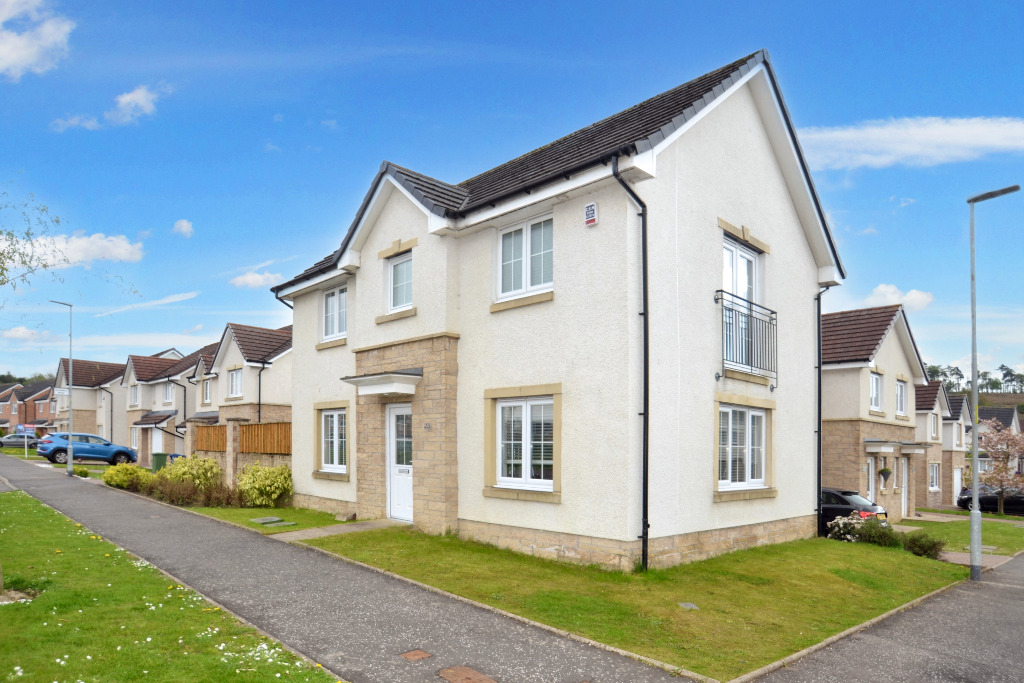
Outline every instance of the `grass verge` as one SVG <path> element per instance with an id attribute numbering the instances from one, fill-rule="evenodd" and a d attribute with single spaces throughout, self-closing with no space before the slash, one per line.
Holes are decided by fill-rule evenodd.
<path id="1" fill-rule="evenodd" d="M 989 546 L 996 546 L 995 550 L 986 552 L 993 554 L 1011 556 L 1024 549 L 1024 529 L 1011 524 L 995 521 L 982 521 L 982 544 Z M 964 552 L 970 543 L 970 521 L 940 522 L 929 522 L 911 518 L 900 523 L 919 528 L 923 531 L 946 542 L 945 551 Z"/>
<path id="2" fill-rule="evenodd" d="M 431 536 L 405 528 L 392 528 L 312 539 L 307 543 L 551 626 L 725 681 L 777 660 L 966 576 L 966 568 L 916 557 L 905 551 L 817 538 L 739 551 L 704 561 L 643 574 L 625 574 L 541 559 L 450 536 Z M 699 610 L 684 610 L 680 602 L 695 602 Z"/>
<path id="3" fill-rule="evenodd" d="M 337 524 L 342 523 L 335 519 L 335 514 L 302 508 L 279 508 L 257 507 L 236 508 L 230 507 L 187 507 L 186 509 L 219 519 L 257 530 L 266 535 Z M 268 527 L 249 520 L 268 516 L 280 517 L 283 521 L 294 522 L 294 526 L 274 527 Z"/>
<path id="4" fill-rule="evenodd" d="M 5 588 L 29 594 L 29 601 L 0 605 L 0 622 L 4 635 L 0 640 L 0 677 L 4 680 L 23 680 L 156 681 L 255 681 L 270 680 L 335 681 L 332 676 L 306 663 L 211 604 L 200 595 L 169 580 L 157 570 L 21 492 L 0 493 L 0 548 Z"/>
<path id="5" fill-rule="evenodd" d="M 970 516 L 970 511 L 959 509 L 954 510 L 921 508 L 916 508 L 916 511 L 921 512 L 962 516 Z M 1013 515 L 1000 515 L 996 513 L 982 512 L 982 519 L 999 519 L 1013 521 L 1024 522 L 1024 517 Z M 906 523 L 913 525 L 914 523 L 913 518 L 907 518 Z"/>

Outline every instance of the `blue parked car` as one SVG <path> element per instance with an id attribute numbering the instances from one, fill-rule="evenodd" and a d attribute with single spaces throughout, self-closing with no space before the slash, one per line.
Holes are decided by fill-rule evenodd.
<path id="1" fill-rule="evenodd" d="M 132 463 L 137 461 L 137 455 L 135 451 L 128 447 L 116 445 L 99 436 L 88 434 L 74 433 L 72 437 L 73 443 L 73 454 L 76 459 L 93 460 L 102 460 L 112 464 Z M 68 455 L 68 433 L 55 433 L 46 435 L 41 439 L 36 448 L 37 455 L 46 457 L 51 463 L 66 464 Z"/>

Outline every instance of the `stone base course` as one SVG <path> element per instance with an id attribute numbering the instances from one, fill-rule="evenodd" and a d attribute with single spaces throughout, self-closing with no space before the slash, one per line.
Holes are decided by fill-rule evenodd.
<path id="1" fill-rule="evenodd" d="M 294 506 L 338 514 L 347 514 L 357 513 L 357 505 L 353 502 L 346 501 L 305 494 L 295 493 L 292 500 Z"/>

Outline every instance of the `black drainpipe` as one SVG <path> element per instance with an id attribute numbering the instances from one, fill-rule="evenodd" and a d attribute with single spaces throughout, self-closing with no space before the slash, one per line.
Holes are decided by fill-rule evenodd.
<path id="1" fill-rule="evenodd" d="M 169 382 L 176 385 L 181 387 L 183 390 L 183 410 L 182 408 L 183 422 L 187 419 L 187 387 L 184 385 L 173 381 L 168 379 Z M 183 438 L 183 434 L 178 433 L 177 427 L 173 427 L 177 437 Z"/>
<path id="2" fill-rule="evenodd" d="M 831 289 L 831 285 L 821 288 L 815 298 L 816 305 L 817 349 L 817 404 L 816 457 L 816 478 L 817 482 L 816 501 L 816 521 L 819 532 L 821 527 L 821 498 L 822 476 L 822 352 L 821 311 L 821 295 Z"/>
<path id="3" fill-rule="evenodd" d="M 260 361 L 262 365 L 261 369 L 258 372 L 258 418 L 257 422 L 262 423 L 261 416 L 262 400 L 261 396 L 262 390 L 262 373 L 266 368 L 266 361 Z"/>
<path id="4" fill-rule="evenodd" d="M 114 441 L 113 430 L 113 393 L 101 386 L 100 385 L 99 389 L 107 393 L 110 397 L 110 419 L 109 430 L 110 434 L 108 440 L 112 442 Z"/>
<path id="5" fill-rule="evenodd" d="M 649 387 L 649 342 L 648 289 L 647 228 L 648 209 L 646 205 L 619 173 L 618 168 L 618 153 L 612 159 L 612 174 L 634 202 L 641 208 L 637 215 L 641 218 L 642 292 L 642 308 L 640 315 L 643 319 L 643 382 L 642 463 L 642 527 L 641 531 L 642 549 L 641 565 L 645 572 L 648 568 L 649 522 Z"/>

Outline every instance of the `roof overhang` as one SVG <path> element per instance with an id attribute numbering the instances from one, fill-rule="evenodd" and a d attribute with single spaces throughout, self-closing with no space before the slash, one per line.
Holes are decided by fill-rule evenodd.
<path id="1" fill-rule="evenodd" d="M 422 380 L 423 374 L 422 368 L 392 372 L 376 373 L 367 375 L 346 377 L 341 379 L 357 388 L 357 395 L 364 396 L 374 395 L 379 396 L 410 396 L 414 394 L 417 385 Z"/>
<path id="2" fill-rule="evenodd" d="M 876 441 L 865 441 L 865 451 L 868 453 L 893 453 L 895 448 L 898 444 L 894 442 Z"/>

